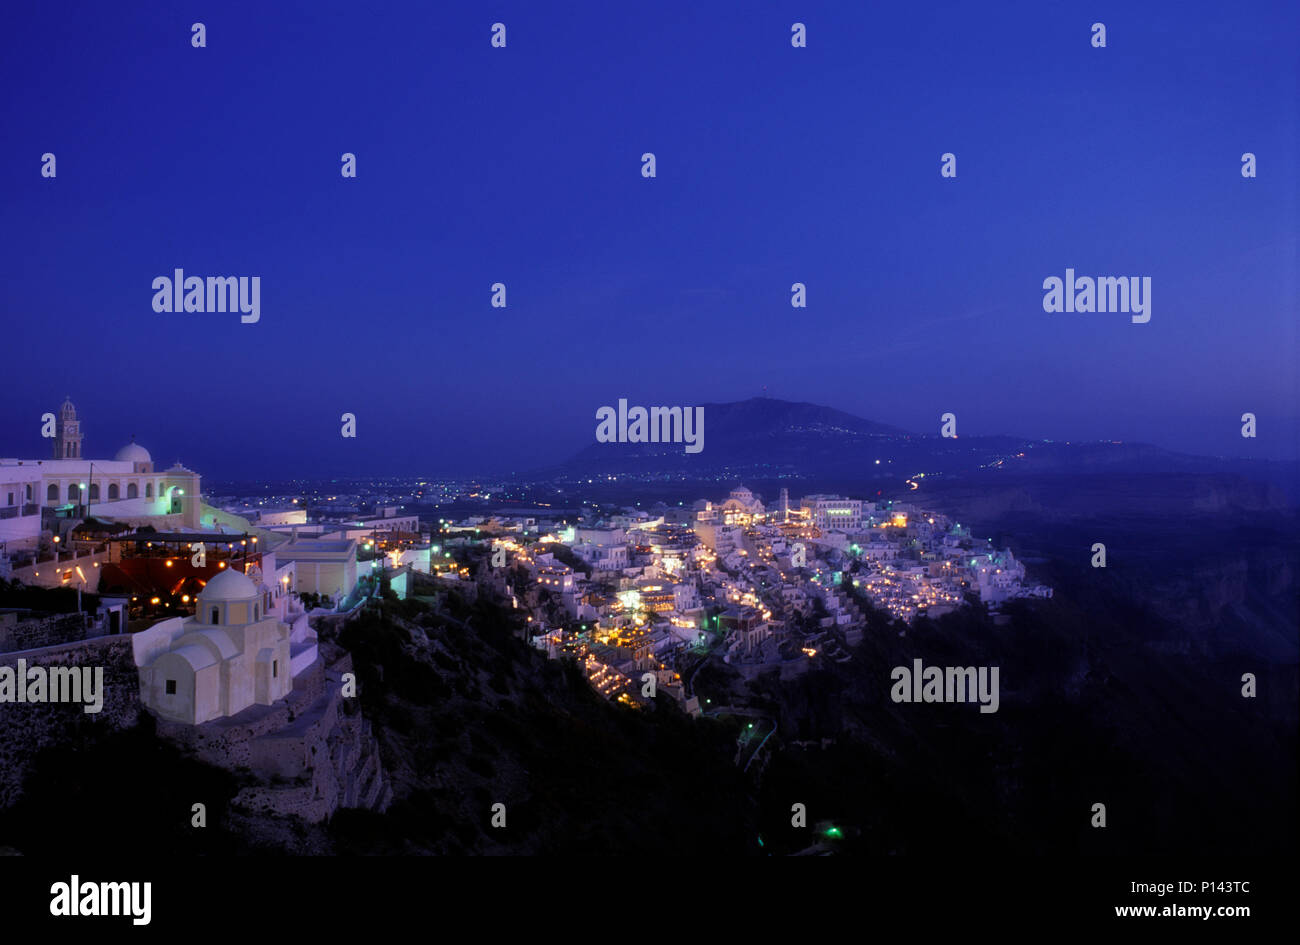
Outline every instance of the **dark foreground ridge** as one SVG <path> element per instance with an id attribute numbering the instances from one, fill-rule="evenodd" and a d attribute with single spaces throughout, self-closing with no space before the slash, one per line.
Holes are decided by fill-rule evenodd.
<path id="1" fill-rule="evenodd" d="M 22 852 L 126 850 L 141 853 L 717 854 L 814 853 L 922 854 L 960 841 L 971 849 L 1009 853 L 1257 853 L 1286 851 L 1294 828 L 1295 677 L 1293 664 L 1250 659 L 1262 698 L 1243 701 L 1237 688 L 1243 655 L 1215 647 L 1182 654 L 1162 644 L 1180 635 L 1179 627 L 1121 593 L 1079 584 L 1050 601 L 1016 601 L 997 622 L 977 605 L 907 627 L 871 610 L 861 646 L 843 648 L 850 658 L 783 681 L 773 672 L 748 682 L 714 659 L 695 675 L 695 693 L 722 713 L 691 720 L 665 695 L 641 710 L 603 701 L 572 662 L 551 661 L 521 641 L 518 613 L 484 598 L 473 603 L 428 583 L 410 600 L 375 602 L 349 621 L 322 626 L 322 644 L 336 654 L 349 650 L 359 678 L 361 711 L 371 721 L 395 798 L 386 812 L 342 809 L 326 824 L 232 808 L 232 798 L 265 775 L 208 766 L 156 736 L 150 715 L 126 731 L 83 723 L 34 758 L 18 802 L 0 814 L 0 844 Z M 929 665 L 999 665 L 1002 690 L 1000 711 L 982 715 L 974 705 L 893 703 L 888 672 L 917 658 Z M 1098 801 L 1107 804 L 1109 828 L 1091 829 L 1088 810 Z M 191 805 L 206 803 L 208 827 L 191 827 Z M 757 747 L 745 735 L 751 721 L 773 734 Z M 807 827 L 790 825 L 795 803 L 807 807 Z M 506 826 L 492 826 L 494 804 L 505 804 Z"/>

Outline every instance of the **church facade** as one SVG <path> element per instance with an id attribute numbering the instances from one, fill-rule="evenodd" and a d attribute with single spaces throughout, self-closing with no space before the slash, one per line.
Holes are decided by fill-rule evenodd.
<path id="1" fill-rule="evenodd" d="M 166 621 L 135 637 L 142 703 L 162 718 L 194 725 L 237 714 L 252 705 L 270 705 L 292 691 L 290 627 L 266 609 L 266 598 L 255 583 L 239 571 L 226 570 L 211 579 L 199 594 L 195 616 Z"/>
<path id="2" fill-rule="evenodd" d="M 94 515 L 125 520 L 178 514 L 186 526 L 198 527 L 201 508 L 199 474 L 178 464 L 164 471 L 156 470 L 149 451 L 133 441 L 120 448 L 112 459 L 90 459 L 83 457 L 83 437 L 75 406 L 66 399 L 56 417 L 51 459 L 0 458 L 0 540 L 10 543 L 11 550 L 35 545 L 41 531 L 41 509 L 66 510 L 80 518 Z"/>
<path id="3" fill-rule="evenodd" d="M 765 510 L 762 502 L 746 487 L 738 484 L 729 494 L 728 498 L 718 507 L 726 523 L 746 522 L 763 515 Z"/>

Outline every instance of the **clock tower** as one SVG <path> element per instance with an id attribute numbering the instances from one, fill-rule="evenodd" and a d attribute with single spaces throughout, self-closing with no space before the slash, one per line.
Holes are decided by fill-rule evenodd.
<path id="1" fill-rule="evenodd" d="M 76 417 L 76 410 L 69 398 L 66 398 L 61 408 L 56 426 L 56 435 L 53 447 L 54 459 L 68 459 L 81 458 L 81 446 L 82 436 L 79 430 L 79 423 Z"/>

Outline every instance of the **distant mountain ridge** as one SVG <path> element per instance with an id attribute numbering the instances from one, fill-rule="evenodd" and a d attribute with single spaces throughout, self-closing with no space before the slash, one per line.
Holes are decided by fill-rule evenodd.
<path id="1" fill-rule="evenodd" d="M 632 476 L 712 479 L 729 477 L 888 480 L 899 483 L 919 475 L 932 476 L 970 475 L 981 471 L 1035 475 L 1106 473 L 1122 474 L 1213 473 L 1238 472 L 1276 481 L 1290 473 L 1279 464 L 1252 463 L 1186 455 L 1148 444 L 1111 441 L 1063 442 L 1005 435 L 945 438 L 937 433 L 919 434 L 818 404 L 757 397 L 737 402 L 704 404 L 703 451 L 692 454 L 680 443 L 590 443 L 565 462 L 536 473 L 541 477 L 567 479 Z"/>
<path id="2" fill-rule="evenodd" d="M 765 431 L 771 434 L 822 433 L 884 437 L 908 437 L 913 435 L 910 431 L 865 419 L 834 408 L 805 402 L 791 402 L 762 396 L 736 402 L 703 404 L 706 420 L 712 430 L 727 436 L 742 436 Z"/>

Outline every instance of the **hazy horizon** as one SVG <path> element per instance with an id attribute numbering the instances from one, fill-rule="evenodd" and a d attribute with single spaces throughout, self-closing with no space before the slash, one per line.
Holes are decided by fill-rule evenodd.
<path id="1" fill-rule="evenodd" d="M 591 442 L 574 441 L 572 448 L 566 451 L 559 445 L 551 451 L 549 460 L 539 460 L 531 466 L 510 469 L 473 466 L 471 458 L 459 457 L 464 464 L 453 468 L 407 468 L 401 469 L 361 468 L 326 471 L 302 469 L 288 471 L 281 475 L 269 475 L 252 460 L 246 469 L 240 470 L 217 465 L 210 469 L 192 460 L 202 451 L 196 449 L 167 451 L 137 435 L 135 440 L 150 450 L 155 464 L 164 469 L 177 460 L 199 472 L 206 481 L 235 481 L 257 479 L 269 481 L 314 480 L 329 478 L 394 476 L 475 477 L 523 475 L 566 462 Z M 1036 441 L 1051 440 L 1082 443 L 1112 441 L 1108 437 L 1084 438 L 1024 436 L 1014 431 L 971 432 L 963 429 L 961 437 L 1008 436 Z M 118 445 L 101 448 L 92 431 L 83 441 L 83 455 L 86 460 L 110 459 L 134 434 L 128 434 Z M 27 451 L 1 450 L 0 456 L 21 459 L 46 459 L 49 440 L 40 439 L 32 445 L 42 448 Z M 1185 455 L 1226 459 L 1256 459 L 1278 462 L 1295 462 L 1295 456 L 1277 458 L 1264 456 L 1214 454 L 1171 449 Z M 73 397 L 83 432 L 90 426 L 93 432 L 94 422 L 88 419 L 83 406 Z M 211 454 L 221 450 L 221 445 L 195 440 L 195 447 L 201 446 Z M 912 435 L 936 435 L 937 431 L 905 430 Z M 1123 440 L 1129 443 L 1146 443 L 1168 449 L 1164 444 L 1138 440 Z M 865 420 L 894 425 L 875 417 L 859 417 Z M 782 398 L 768 397 L 773 400 L 791 403 L 811 403 L 807 401 L 786 401 Z M 819 404 L 814 406 L 840 410 L 832 404 Z M 57 404 L 49 409 L 57 414 Z"/>

